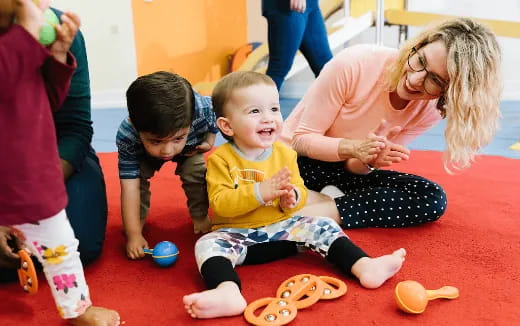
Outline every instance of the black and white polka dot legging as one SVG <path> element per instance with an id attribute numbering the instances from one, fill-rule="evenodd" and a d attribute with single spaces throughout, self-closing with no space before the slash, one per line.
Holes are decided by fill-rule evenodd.
<path id="1" fill-rule="evenodd" d="M 411 226 L 434 221 L 440 218 L 446 210 L 447 201 L 445 192 L 439 185 L 422 177 L 410 174 L 387 170 L 378 170 L 365 175 L 358 175 L 345 170 L 343 162 L 325 162 L 299 156 L 298 161 L 300 173 L 308 188 L 318 192 L 327 185 L 333 185 L 340 189 L 345 195 L 335 200 L 341 219 L 342 228 L 383 227 L 400 227 Z"/>

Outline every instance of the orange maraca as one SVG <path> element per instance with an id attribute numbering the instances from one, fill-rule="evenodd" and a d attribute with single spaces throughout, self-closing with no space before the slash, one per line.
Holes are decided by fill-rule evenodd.
<path id="1" fill-rule="evenodd" d="M 440 298 L 449 299 L 456 299 L 459 295 L 459 291 L 457 288 L 450 286 L 445 286 L 436 290 L 426 290 L 420 283 L 410 280 L 406 280 L 398 283 L 395 289 L 395 297 L 398 307 L 405 312 L 415 314 L 420 314 L 425 310 L 429 300 L 432 300 Z"/>

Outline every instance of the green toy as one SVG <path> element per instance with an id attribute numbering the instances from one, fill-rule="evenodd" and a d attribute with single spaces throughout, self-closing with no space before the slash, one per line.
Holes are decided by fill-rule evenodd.
<path id="1" fill-rule="evenodd" d="M 44 11 L 44 23 L 40 31 L 39 42 L 43 45 L 47 46 L 53 43 L 56 39 L 56 33 L 55 26 L 60 24 L 59 20 L 56 14 L 49 8 Z"/>

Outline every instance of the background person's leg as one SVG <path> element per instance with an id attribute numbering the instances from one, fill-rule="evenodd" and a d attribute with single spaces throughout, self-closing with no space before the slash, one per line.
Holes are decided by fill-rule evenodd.
<path id="1" fill-rule="evenodd" d="M 264 16 L 267 20 L 268 24 L 268 35 L 269 57 L 268 67 L 265 73 L 273 79 L 279 91 L 287 74 L 291 68 L 296 54 L 300 46 L 305 28 L 306 20 L 306 13 L 298 13 L 287 9 L 287 11 L 282 11 L 278 9 L 264 12 Z"/>
<path id="2" fill-rule="evenodd" d="M 308 62 L 311 69 L 316 77 L 318 76 L 324 66 L 333 56 L 328 40 L 328 37 L 325 24 L 317 2 L 311 1 L 307 3 L 314 6 L 308 8 L 308 15 L 305 29 L 300 48 L 300 50 Z"/>

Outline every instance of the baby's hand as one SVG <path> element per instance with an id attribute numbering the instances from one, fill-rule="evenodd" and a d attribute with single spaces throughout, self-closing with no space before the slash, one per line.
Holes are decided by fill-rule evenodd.
<path id="1" fill-rule="evenodd" d="M 280 208 L 284 209 L 291 209 L 295 207 L 297 203 L 296 194 L 296 190 L 294 186 L 290 184 L 290 187 L 286 190 L 288 190 L 287 194 L 280 196 Z"/>
<path id="2" fill-rule="evenodd" d="M 49 50 L 58 62 L 66 63 L 67 53 L 69 50 L 76 35 L 80 25 L 80 21 L 79 17 L 75 13 L 69 12 L 65 12 L 61 17 L 62 25 L 56 25 L 55 28 L 57 33 L 57 37 L 55 42 L 50 45 Z"/>
<path id="3" fill-rule="evenodd" d="M 259 188 L 261 196 L 264 202 L 268 202 L 272 200 L 288 193 L 288 187 L 290 187 L 290 180 L 291 174 L 290 170 L 286 167 L 284 167 L 271 178 L 261 182 Z"/>
<path id="4" fill-rule="evenodd" d="M 133 259 L 138 259 L 144 257 L 145 253 L 144 254 L 143 248 L 148 248 L 148 244 L 146 240 L 142 235 L 143 234 L 135 234 L 137 235 L 128 236 L 127 242 L 126 245 L 126 251 L 128 258 Z"/>

